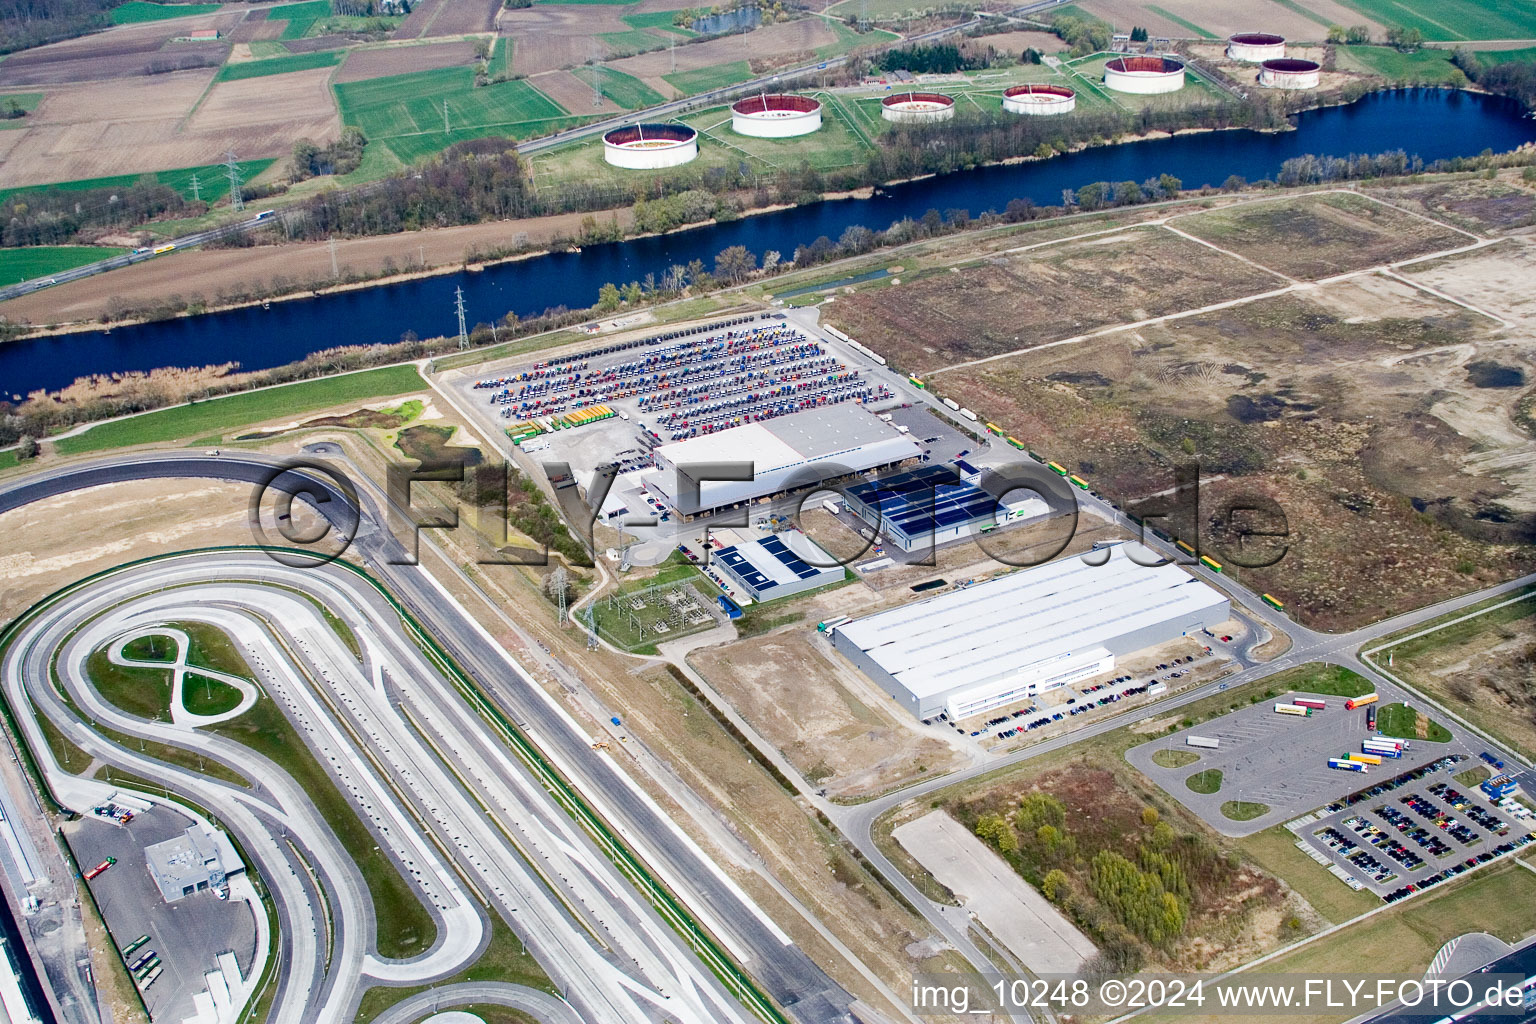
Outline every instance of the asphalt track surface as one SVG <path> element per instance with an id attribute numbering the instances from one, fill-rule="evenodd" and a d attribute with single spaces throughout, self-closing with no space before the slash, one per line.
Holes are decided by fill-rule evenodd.
<path id="1" fill-rule="evenodd" d="M 384 595 L 348 567 L 284 567 L 260 552 L 220 552 L 155 560 L 122 569 L 71 590 L 24 626 L 2 669 L 13 707 L 26 708 L 26 695 L 93 755 L 187 795 L 219 816 L 240 838 L 271 890 L 280 919 L 281 966 L 273 1019 L 289 1024 L 349 1020 L 366 983 L 417 984 L 452 975 L 484 947 L 484 899 L 516 930 L 584 1020 L 625 1024 L 662 1018 L 706 1024 L 747 1021 L 750 1015 L 496 738 L 408 638 Z M 717 937 L 774 1000 L 802 1022 L 846 1023 L 851 998 L 800 950 L 605 756 L 592 751 L 589 737 L 422 569 L 410 564 L 365 497 L 357 503 L 337 485 L 257 456 L 170 453 L 120 458 L 42 474 L 0 491 L 0 511 L 86 486 L 156 477 L 212 477 L 301 492 L 345 535 L 393 595 L 527 734 L 648 866 Z M 81 669 L 89 649 L 129 630 L 168 620 L 210 621 L 236 636 L 261 683 L 323 760 L 438 922 L 438 942 L 411 962 L 376 957 L 366 888 L 306 797 L 280 769 L 199 730 L 126 716 L 96 696 Z M 175 744 L 230 763 L 253 780 L 244 791 L 111 743 L 80 724 L 51 687 L 27 687 L 27 679 L 47 679 L 51 661 L 75 705 L 121 733 Z M 351 627 L 366 653 L 360 667 L 311 603 L 274 585 L 313 595 Z M 57 771 L 35 721 L 22 714 L 22 727 L 53 787 L 64 795 L 83 784 Z M 447 858 L 473 883 L 469 898 Z M 320 884 L 329 901 L 329 921 L 314 889 Z M 303 847 L 307 868 L 288 845 Z"/>

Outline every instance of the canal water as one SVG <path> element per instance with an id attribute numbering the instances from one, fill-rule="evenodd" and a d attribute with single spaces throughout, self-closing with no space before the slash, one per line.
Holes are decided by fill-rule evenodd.
<path id="1" fill-rule="evenodd" d="M 796 247 L 824 235 L 835 241 L 850 224 L 882 229 L 904 217 L 920 218 L 928 209 L 1002 210 L 1013 198 L 1028 198 L 1041 205 L 1058 205 L 1063 190 L 1098 181 L 1142 181 L 1169 172 L 1190 188 L 1220 184 L 1233 173 L 1253 181 L 1274 175 L 1287 158 L 1308 154 L 1344 156 L 1402 149 L 1427 161 L 1510 149 L 1536 138 L 1536 125 L 1515 101 L 1450 90 L 1402 90 L 1373 94 L 1355 103 L 1301 113 L 1295 131 L 1270 134 L 1236 131 L 1191 134 L 1090 149 L 1044 161 L 982 168 L 882 189 L 874 198 L 823 202 L 663 236 L 587 246 L 580 252 L 553 254 L 489 268 L 190 318 L 0 345 L 0 395 L 24 394 L 37 388 L 60 388 L 81 375 L 236 361 L 247 371 L 277 366 L 336 345 L 395 342 L 408 329 L 423 337 L 455 333 L 454 290 L 463 287 L 470 323 L 495 320 L 510 310 L 529 317 L 557 304 L 582 308 L 593 303 L 603 282 L 628 282 L 698 258 L 709 265 L 720 250 L 739 243 L 758 255 L 776 249 L 788 260 Z"/>

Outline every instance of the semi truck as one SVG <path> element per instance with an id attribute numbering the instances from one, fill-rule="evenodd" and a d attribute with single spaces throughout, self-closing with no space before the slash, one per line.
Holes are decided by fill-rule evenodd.
<path id="1" fill-rule="evenodd" d="M 116 857 L 109 857 L 82 875 L 85 880 L 89 881 L 94 879 L 103 873 L 116 863 Z"/>
<path id="2" fill-rule="evenodd" d="M 1311 709 L 1297 704 L 1285 703 L 1276 703 L 1273 707 L 1274 712 L 1279 714 L 1303 717 L 1307 717 L 1311 715 Z"/>
<path id="3" fill-rule="evenodd" d="M 1354 710 L 1379 701 L 1379 695 L 1373 692 L 1358 697 L 1347 699 L 1345 706 L 1348 710 Z"/>
<path id="4" fill-rule="evenodd" d="M 1372 706 L 1367 708 L 1366 719 L 1366 724 L 1367 730 L 1374 733 L 1377 727 L 1376 708 Z"/>
<path id="5" fill-rule="evenodd" d="M 1326 701 L 1314 698 L 1298 698 L 1293 701 L 1295 705 L 1316 710 L 1324 710 L 1327 706 Z"/>
<path id="6" fill-rule="evenodd" d="M 835 516 L 841 511 L 841 506 L 836 500 L 830 499 L 823 499 L 821 505 L 829 513 Z"/>
<path id="7" fill-rule="evenodd" d="M 1330 757 L 1328 760 L 1328 766 L 1334 769 L 1346 771 L 1364 772 L 1367 766 L 1363 763 L 1351 760 L 1347 757 Z"/>
<path id="8" fill-rule="evenodd" d="M 824 633 L 828 632 L 836 627 L 847 623 L 851 621 L 851 616 L 841 616 L 820 622 L 817 626 L 817 631 Z"/>
<path id="9" fill-rule="evenodd" d="M 1395 759 L 1401 758 L 1402 752 L 1399 748 L 1389 745 L 1384 745 L 1378 746 L 1367 740 L 1362 745 L 1362 752 L 1374 754 L 1384 757 Z"/>
<path id="10" fill-rule="evenodd" d="M 1185 741 L 1187 746 L 1208 749 L 1219 749 L 1219 740 L 1215 738 L 1210 738 L 1192 735 L 1188 735 Z"/>
<path id="11" fill-rule="evenodd" d="M 1382 756 L 1368 753 L 1352 753 L 1348 755 L 1349 759 L 1369 765 L 1381 765 L 1383 762 Z"/>

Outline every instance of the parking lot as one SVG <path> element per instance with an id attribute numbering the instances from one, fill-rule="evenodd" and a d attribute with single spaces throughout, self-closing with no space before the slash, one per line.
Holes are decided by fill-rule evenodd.
<path id="1" fill-rule="evenodd" d="M 255 950 L 255 922 L 248 904 L 239 900 L 221 901 L 210 891 L 197 892 L 167 905 L 148 870 L 143 848 L 180 835 L 193 822 L 161 803 L 135 816 L 130 825 L 120 826 L 89 815 L 63 828 L 81 869 L 87 870 L 111 856 L 118 862 L 88 883 L 118 950 L 147 933 L 151 940 L 133 954 L 135 959 L 152 950 L 160 957 L 164 971 L 143 995 L 154 1020 L 179 1021 L 196 1013 L 193 996 L 206 990 L 204 972 L 218 969 L 217 954 L 233 951 L 243 975 L 249 973 Z"/>
<path id="2" fill-rule="evenodd" d="M 1327 759 L 1357 750 L 1367 735 L 1364 711 L 1345 711 L 1342 698 L 1321 696 L 1328 706 L 1307 718 L 1276 714 L 1273 704 L 1312 695 L 1293 693 L 1270 698 L 1164 738 L 1134 747 L 1127 754 L 1128 761 L 1223 834 L 1241 837 L 1284 822 L 1359 788 L 1365 780 L 1394 775 L 1442 758 L 1454 746 L 1415 739 L 1399 758 L 1360 773 L 1330 769 Z M 1249 821 L 1234 821 L 1220 810 L 1230 800 L 1268 805 L 1269 811 Z M 1152 760 L 1159 750 L 1175 750 L 1199 755 L 1197 761 L 1172 769 Z M 1191 776 L 1210 771 L 1221 772 L 1219 789 L 1211 793 L 1197 793 L 1187 784 Z M 1186 744 L 1190 735 L 1219 741 L 1218 749 L 1197 749 Z"/>
<path id="3" fill-rule="evenodd" d="M 1448 754 L 1420 768 L 1397 773 L 1332 804 L 1320 812 L 1290 825 L 1304 849 L 1352 888 L 1368 890 L 1390 902 L 1461 873 L 1532 840 L 1529 812 L 1519 809 L 1520 818 L 1491 803 L 1478 788 L 1457 782 L 1453 776 L 1473 763 L 1465 753 Z"/>

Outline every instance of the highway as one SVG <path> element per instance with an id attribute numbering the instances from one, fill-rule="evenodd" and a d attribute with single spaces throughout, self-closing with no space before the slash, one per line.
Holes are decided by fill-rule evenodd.
<path id="1" fill-rule="evenodd" d="M 786 81 L 843 67 L 849 58 L 843 55 L 760 76 L 745 82 L 670 101 L 641 110 L 629 112 L 519 143 L 515 148 L 520 155 L 532 155 L 554 147 L 598 135 L 621 125 L 664 119 L 748 93 L 783 88 Z M 60 284 L 91 277 L 178 250 L 197 247 L 210 241 L 282 219 L 284 214 L 280 211 L 274 216 L 254 216 L 171 239 L 150 250 L 140 250 L 0 288 L 0 302 Z M 1037 0 L 1006 12 L 973 19 L 868 48 L 868 52 L 877 52 L 894 47 L 933 42 L 981 25 L 990 20 L 1023 16 L 1061 5 L 1070 0 Z M 377 188 L 377 182 L 335 192 L 341 202 Z"/>
<path id="2" fill-rule="evenodd" d="M 343 763 L 370 816 L 398 802 L 426 823 L 479 893 L 490 898 L 587 1020 L 616 1023 L 666 1018 L 708 1024 L 750 1020 L 739 1003 L 527 773 L 404 637 L 384 596 L 346 568 L 293 569 L 257 553 L 230 552 L 136 565 L 70 594 L 26 626 L 26 643 L 12 646 L 40 661 L 7 658 L 4 678 L 15 707 L 62 637 L 87 611 L 141 606 L 145 619 L 218 620 L 254 657 L 263 682 L 335 770 Z M 319 506 L 335 525 L 358 533 L 354 547 L 387 587 L 485 691 L 491 694 L 634 851 L 701 919 L 774 1000 L 806 1024 L 847 1024 L 850 998 L 749 900 L 607 756 L 593 752 L 589 736 L 422 570 L 410 564 L 365 497 L 356 507 L 336 486 L 288 471 L 274 485 L 289 492 L 307 486 L 329 498 Z M 77 723 L 70 736 L 96 755 L 189 794 L 221 815 L 242 838 L 253 831 L 253 859 L 276 888 L 294 879 L 279 901 L 285 970 L 276 1019 L 287 1022 L 345 1020 L 360 991 L 362 974 L 399 984 L 448 971 L 453 955 L 435 950 L 437 962 L 385 962 L 367 952 L 364 905 L 340 856 L 321 857 L 316 871 L 345 895 L 337 914 L 338 951 L 326 978 L 320 980 L 315 908 L 272 838 L 270 823 L 252 819 L 224 785 L 153 762 L 96 736 Z M 207 477 L 255 483 L 273 475 L 278 464 L 255 455 L 156 454 L 98 462 L 38 475 L 0 490 L 0 511 L 72 489 L 128 479 Z M 365 650 L 364 669 L 351 668 L 332 631 L 298 602 L 277 602 L 282 629 L 272 634 L 273 582 L 317 596 L 354 629 Z M 170 741 L 172 725 L 132 719 L 99 702 L 67 656 L 60 661 L 75 701 L 121 732 Z M 263 809 L 293 824 L 292 835 L 324 848 L 324 829 L 304 817 L 303 799 L 281 800 Z M 419 844 L 396 859 L 434 868 L 436 913 L 448 914 L 451 879 Z M 559 908 L 513 871 L 526 858 L 538 863 L 545 885 L 560 892 Z M 173 741 L 219 755 L 218 738 L 184 730 Z M 374 819 L 375 834 L 393 840 L 410 825 Z M 393 799 L 375 786 L 367 797 L 370 770 L 387 775 Z M 70 716 L 43 692 L 38 706 L 49 718 Z M 186 585 L 162 600 L 146 594 L 173 579 Z M 573 930 L 577 923 L 611 952 L 607 959 Z M 262 788 L 281 795 L 281 782 L 261 769 Z M 69 788 L 41 747 L 50 778 Z M 42 743 L 39 730 L 24 721 L 32 746 Z M 76 643 L 110 638 L 93 630 Z"/>

